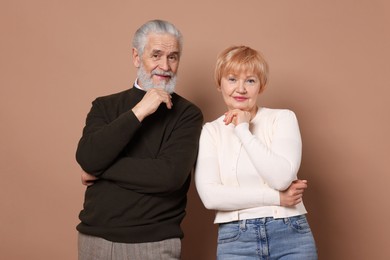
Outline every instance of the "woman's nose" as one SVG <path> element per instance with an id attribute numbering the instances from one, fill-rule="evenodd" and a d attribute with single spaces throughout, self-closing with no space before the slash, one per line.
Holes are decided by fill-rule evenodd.
<path id="1" fill-rule="evenodd" d="M 238 82 L 238 85 L 236 91 L 239 93 L 246 93 L 246 91 L 244 82 L 240 82 L 242 81 Z"/>

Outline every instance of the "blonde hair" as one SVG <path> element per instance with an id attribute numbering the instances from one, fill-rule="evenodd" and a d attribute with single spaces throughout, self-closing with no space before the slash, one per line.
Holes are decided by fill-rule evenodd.
<path id="1" fill-rule="evenodd" d="M 262 54 L 255 50 L 249 47 L 245 46 L 233 46 L 226 49 L 219 54 L 217 59 L 214 76 L 216 82 L 218 86 L 220 86 L 222 77 L 230 73 L 236 73 L 242 71 L 247 71 L 255 73 L 258 77 L 260 81 L 260 92 L 264 89 L 267 83 L 268 79 L 268 74 L 269 70 L 268 65 Z"/>

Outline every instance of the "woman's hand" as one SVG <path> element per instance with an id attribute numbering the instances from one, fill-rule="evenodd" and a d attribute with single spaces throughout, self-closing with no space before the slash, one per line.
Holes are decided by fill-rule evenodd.
<path id="1" fill-rule="evenodd" d="M 249 123 L 251 119 L 251 113 L 249 112 L 238 109 L 233 109 L 235 110 L 230 110 L 225 113 L 225 117 L 223 121 L 225 122 L 225 125 L 227 125 L 231 123 L 235 125 L 236 126 L 241 123 Z"/>
<path id="2" fill-rule="evenodd" d="M 302 201 L 303 194 L 304 190 L 308 187 L 307 182 L 307 180 L 296 180 L 289 186 L 287 190 L 283 191 L 280 192 L 280 205 L 283 206 L 289 207 L 294 206 Z"/>

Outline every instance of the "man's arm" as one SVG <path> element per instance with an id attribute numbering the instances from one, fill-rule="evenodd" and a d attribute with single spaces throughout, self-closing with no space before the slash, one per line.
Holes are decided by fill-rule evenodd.
<path id="1" fill-rule="evenodd" d="M 135 191 L 141 193 L 168 193 L 180 189 L 187 179 L 194 165 L 196 159 L 200 132 L 203 121 L 203 117 L 201 111 L 193 105 L 184 112 L 170 135 L 170 138 L 161 145 L 161 148 L 156 158 L 144 158 L 144 159 L 129 157 L 124 157 L 119 159 L 100 176 L 103 179 L 114 181 L 121 186 Z"/>
<path id="2" fill-rule="evenodd" d="M 87 116 L 86 123 L 83 131 L 83 135 L 79 142 L 76 154 L 76 159 L 84 171 L 95 176 L 98 176 L 114 162 L 140 126 L 140 123 L 134 113 L 130 110 L 118 116 L 117 118 L 110 122 L 106 114 L 107 113 L 107 109 L 99 98 L 92 102 L 92 107 Z"/>
<path id="3" fill-rule="evenodd" d="M 106 104 L 103 104 L 99 98 L 92 103 L 92 107 L 86 119 L 86 125 L 83 131 L 83 136 L 79 142 L 76 154 L 76 159 L 84 171 L 95 176 L 99 175 L 111 165 L 118 157 L 124 148 L 129 142 L 140 126 L 143 119 L 155 112 L 161 103 L 165 103 L 168 109 L 172 108 L 171 95 L 162 89 L 150 89 L 144 96 L 141 101 L 136 104 L 132 109 L 120 115 L 111 122 L 107 116 L 107 111 L 115 109 Z"/>

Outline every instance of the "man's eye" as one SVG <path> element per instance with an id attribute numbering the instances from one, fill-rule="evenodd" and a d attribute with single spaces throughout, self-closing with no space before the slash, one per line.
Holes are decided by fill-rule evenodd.
<path id="1" fill-rule="evenodd" d="M 174 55 L 170 56 L 168 56 L 168 59 L 172 61 L 176 61 L 177 59 L 178 58 Z"/>

